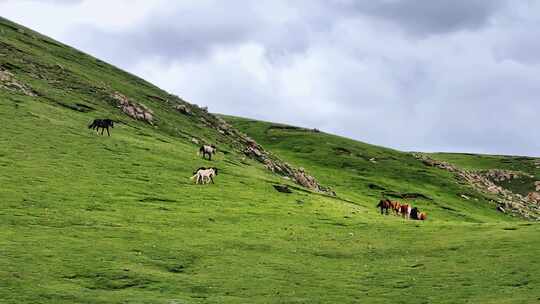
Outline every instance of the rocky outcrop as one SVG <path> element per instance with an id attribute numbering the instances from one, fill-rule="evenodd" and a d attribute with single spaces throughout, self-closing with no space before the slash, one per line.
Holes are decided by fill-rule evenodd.
<path id="1" fill-rule="evenodd" d="M 180 104 L 175 106 L 175 109 L 179 112 L 186 115 L 191 115 L 193 114 L 189 106 L 182 104 Z"/>
<path id="2" fill-rule="evenodd" d="M 540 192 L 530 192 L 527 196 L 528 201 L 532 203 L 540 204 Z"/>
<path id="3" fill-rule="evenodd" d="M 495 200 L 504 212 L 517 215 L 527 219 L 540 220 L 540 206 L 537 204 L 532 204 L 529 198 L 523 196 L 515 193 L 496 184 L 493 180 L 498 182 L 529 175 L 521 172 L 502 170 L 493 170 L 476 172 L 463 170 L 447 162 L 435 160 L 424 154 L 414 154 L 414 156 L 428 166 L 439 168 L 454 173 L 458 179 L 467 183 L 477 190 L 494 196 Z"/>
<path id="4" fill-rule="evenodd" d="M 117 103 L 119 108 L 127 115 L 134 119 L 139 120 L 145 121 L 150 124 L 153 124 L 154 116 L 154 112 L 149 108 L 143 104 L 137 103 L 130 99 L 126 96 L 118 92 L 113 92 L 112 97 Z"/>
<path id="5" fill-rule="evenodd" d="M 13 73 L 10 72 L 1 68 L 0 69 L 0 87 L 13 92 L 21 93 L 25 95 L 34 97 L 38 95 L 31 87 L 27 85 L 22 83 L 15 78 Z"/>
<path id="6" fill-rule="evenodd" d="M 328 195 L 335 196 L 336 194 L 331 188 L 323 186 L 314 177 L 309 174 L 302 168 L 295 168 L 280 159 L 268 151 L 267 151 L 254 140 L 245 134 L 237 130 L 221 118 L 208 112 L 207 107 L 199 107 L 196 105 L 187 103 L 175 95 L 169 95 L 169 101 L 174 109 L 184 115 L 189 115 L 198 118 L 202 124 L 217 131 L 223 137 L 224 141 L 231 144 L 232 148 L 261 163 L 269 170 L 276 174 L 292 180 L 298 184 L 308 189 Z"/>
<path id="7" fill-rule="evenodd" d="M 320 185 L 315 178 L 307 173 L 304 168 L 300 168 L 296 169 L 267 152 L 265 150 L 249 137 L 245 136 L 244 138 L 246 145 L 244 150 L 244 154 L 253 159 L 255 159 L 264 164 L 266 168 L 274 173 L 293 179 L 297 183 L 304 187 L 312 190 L 334 196 L 337 194 L 332 189 Z"/>
<path id="8" fill-rule="evenodd" d="M 482 171 L 480 172 L 481 174 L 489 179 L 494 182 L 505 182 L 505 181 L 519 178 L 524 177 L 532 177 L 530 178 L 534 177 L 530 175 L 522 172 L 516 171 L 497 169 L 490 169 L 492 170 Z"/>

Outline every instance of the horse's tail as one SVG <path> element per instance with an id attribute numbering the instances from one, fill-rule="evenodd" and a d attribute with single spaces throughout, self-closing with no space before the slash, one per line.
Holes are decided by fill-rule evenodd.
<path id="1" fill-rule="evenodd" d="M 96 123 L 95 119 L 88 127 L 89 129 L 93 129 Z"/>

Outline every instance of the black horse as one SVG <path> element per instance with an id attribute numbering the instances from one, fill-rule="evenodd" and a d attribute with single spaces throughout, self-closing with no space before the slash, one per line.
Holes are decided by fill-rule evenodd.
<path id="1" fill-rule="evenodd" d="M 419 219 L 419 216 L 421 212 L 420 211 L 417 207 L 413 207 L 411 211 L 410 216 L 411 219 Z"/>
<path id="2" fill-rule="evenodd" d="M 389 214 L 389 210 L 392 206 L 391 201 L 387 199 L 381 199 L 376 207 L 381 209 L 380 210 L 381 214 L 384 214 L 383 210 L 384 211 L 385 211 L 387 216 Z"/>
<path id="3" fill-rule="evenodd" d="M 96 119 L 87 127 L 90 129 L 95 129 L 99 134 L 99 130 L 101 127 L 101 135 L 103 135 L 104 130 L 108 130 L 107 131 L 108 136 L 110 136 L 109 127 L 114 128 L 114 124 L 112 120 L 110 119 Z"/>

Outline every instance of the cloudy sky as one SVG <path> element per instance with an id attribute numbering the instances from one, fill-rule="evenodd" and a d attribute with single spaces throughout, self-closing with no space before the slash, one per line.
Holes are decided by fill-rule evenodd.
<path id="1" fill-rule="evenodd" d="M 211 111 L 311 127 L 372 143 L 405 150 L 473 152 L 540 156 L 540 1 L 528 0 L 282 0 L 187 0 L 183 1 L 163 0 L 0 0 L 0 15 L 41 32 L 136 74 L 171 92 L 199 105 L 207 105 Z"/>

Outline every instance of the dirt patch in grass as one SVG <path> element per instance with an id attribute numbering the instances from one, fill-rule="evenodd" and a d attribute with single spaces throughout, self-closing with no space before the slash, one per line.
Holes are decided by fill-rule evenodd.
<path id="1" fill-rule="evenodd" d="M 130 271 L 124 270 L 125 271 L 111 272 L 100 272 L 77 274 L 66 276 L 63 278 L 70 280 L 79 282 L 84 287 L 89 289 L 112 290 L 120 290 L 130 288 L 144 288 L 157 281 L 152 279 Z"/>

